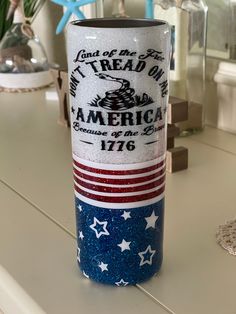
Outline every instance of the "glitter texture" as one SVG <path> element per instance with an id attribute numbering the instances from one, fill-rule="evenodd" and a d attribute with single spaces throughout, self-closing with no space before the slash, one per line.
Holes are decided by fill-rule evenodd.
<path id="1" fill-rule="evenodd" d="M 162 254 L 163 220 L 164 200 L 148 206 L 130 209 L 111 209 L 96 207 L 85 203 L 76 198 L 76 217 L 77 225 L 78 251 L 81 257 L 77 259 L 82 273 L 91 279 L 102 283 L 115 285 L 120 282 L 120 285 L 132 285 L 146 280 L 153 276 L 158 271 L 161 266 L 163 253 Z M 153 223 L 151 226 L 147 220 L 154 215 L 158 218 L 152 219 Z M 81 231 L 84 237 L 81 240 L 80 233 Z"/>
<path id="2" fill-rule="evenodd" d="M 68 52 L 69 82 L 71 95 L 70 100 L 71 107 L 75 109 L 71 115 L 72 135 L 72 143 L 73 151 L 77 156 L 87 160 L 103 163 L 136 163 L 154 159 L 164 154 L 166 149 L 165 140 L 165 128 L 161 128 L 158 132 L 153 129 L 162 126 L 165 119 L 163 112 L 163 119 L 154 123 L 141 122 L 137 124 L 137 111 L 142 111 L 143 115 L 147 110 L 153 110 L 153 120 L 157 108 L 161 107 L 164 112 L 167 105 L 168 95 L 162 96 L 160 84 L 168 80 L 169 58 L 169 27 L 165 24 L 156 27 L 124 28 L 116 28 L 112 29 L 106 28 L 80 27 L 70 24 L 68 28 Z M 134 106 L 128 110 L 117 111 L 117 118 L 113 120 L 113 125 L 107 125 L 107 114 L 116 111 L 94 106 L 93 102 L 99 97 L 104 98 L 107 92 L 111 90 L 116 90 L 121 86 L 118 82 L 99 78 L 99 74 L 108 74 L 117 79 L 122 78 L 130 82 L 130 87 L 135 89 L 135 96 L 141 97 L 145 94 L 152 98 L 153 103 L 147 106 L 141 107 Z M 129 139 L 135 142 L 135 150 L 123 149 L 123 152 L 101 150 L 101 140 L 127 141 Z M 93 123 L 92 119 L 87 123 L 90 110 L 101 111 L 105 123 Z M 122 60 L 119 67 L 124 69 L 126 64 L 131 60 L 133 65 L 132 70 L 109 70 L 113 65 L 114 59 Z M 164 60 L 157 60 L 153 57 L 139 60 L 140 56 L 147 55 L 150 48 L 160 53 Z M 128 120 L 121 125 L 121 115 L 127 112 L 134 117 L 132 125 L 128 125 Z M 139 72 L 134 70 L 140 60 L 145 62 L 145 68 Z M 151 71 L 155 66 L 156 72 L 161 71 L 162 75 L 158 81 L 154 76 L 155 70 Z M 120 56 L 121 51 L 128 51 L 136 54 L 133 56 L 128 55 Z M 147 127 L 154 128 L 146 135 L 142 135 Z M 108 62 L 107 71 L 101 66 L 101 62 Z M 134 135 L 126 136 L 125 131 L 131 130 Z M 109 57 L 105 53 L 115 51 L 114 55 Z M 95 65 L 98 72 L 94 72 L 91 64 Z M 145 143 L 159 141 L 150 146 Z M 115 137 L 115 133 L 122 130 L 123 132 Z M 78 106 L 80 110 L 80 119 L 78 119 Z M 96 132 L 100 132 L 106 135 L 96 135 Z"/>
<path id="3" fill-rule="evenodd" d="M 166 131 L 166 110 L 168 98 L 168 82 L 170 42 L 169 26 L 163 22 L 144 20 L 101 20 L 80 21 L 70 25 L 68 29 L 68 55 L 73 162 L 78 247 L 77 248 L 77 261 L 84 276 L 98 282 L 119 286 L 133 285 L 148 279 L 159 271 L 162 261 L 165 171 Z"/>

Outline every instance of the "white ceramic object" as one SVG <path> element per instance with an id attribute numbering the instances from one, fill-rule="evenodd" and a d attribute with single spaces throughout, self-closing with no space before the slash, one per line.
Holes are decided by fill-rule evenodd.
<path id="1" fill-rule="evenodd" d="M 218 118 L 217 127 L 220 129 L 231 132 L 236 133 L 236 64 L 227 62 L 220 62 L 218 70 L 215 75 L 214 79 L 217 84 L 218 104 Z"/>
<path id="2" fill-rule="evenodd" d="M 165 176 L 166 128 L 166 113 L 168 98 L 168 87 L 170 48 L 170 29 L 166 22 L 158 20 L 114 19 L 92 19 L 74 22 L 68 27 L 68 72 L 71 112 L 72 141 L 78 245 L 77 259 L 84 276 L 99 282 L 120 286 L 132 285 L 150 278 L 159 271 L 162 261 L 162 252 Z M 127 265 L 132 265 L 128 270 Z"/>
<path id="3" fill-rule="evenodd" d="M 16 74 L 10 73 L 0 73 L 0 87 L 6 88 L 9 89 L 35 89 L 50 85 L 53 82 L 52 77 L 49 71 L 40 71 L 42 72 L 30 73 L 20 73 Z"/>

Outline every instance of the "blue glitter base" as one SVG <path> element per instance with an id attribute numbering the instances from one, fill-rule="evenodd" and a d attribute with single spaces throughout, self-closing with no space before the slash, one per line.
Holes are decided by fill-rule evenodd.
<path id="1" fill-rule="evenodd" d="M 76 206 L 77 238 L 78 240 L 77 259 L 81 270 L 85 276 L 97 282 L 121 286 L 132 285 L 146 280 L 150 278 L 159 271 L 162 263 L 163 253 L 163 233 L 164 211 L 164 199 L 152 205 L 137 208 L 127 209 L 110 209 L 98 207 L 87 204 L 76 198 Z"/>

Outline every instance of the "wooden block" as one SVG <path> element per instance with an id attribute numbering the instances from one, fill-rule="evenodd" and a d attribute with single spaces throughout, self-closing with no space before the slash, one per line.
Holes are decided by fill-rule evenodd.
<path id="1" fill-rule="evenodd" d="M 167 138 L 167 150 L 173 148 L 174 148 L 174 144 L 175 142 L 174 137 L 171 137 Z"/>
<path id="2" fill-rule="evenodd" d="M 167 118 L 168 124 L 172 124 L 188 120 L 188 102 L 185 100 L 170 96 L 169 98 L 169 102 L 167 114 Z"/>
<path id="3" fill-rule="evenodd" d="M 56 88 L 59 98 L 59 106 L 60 104 L 59 111 L 59 118 L 58 123 L 64 126 L 70 127 L 70 114 L 69 103 L 68 94 L 69 96 L 68 89 L 68 75 L 67 71 L 63 71 L 59 69 L 50 69 L 51 73 L 53 77 Z"/>
<path id="4" fill-rule="evenodd" d="M 204 127 L 203 108 L 202 104 L 191 102 L 190 102 L 189 106 L 188 121 L 183 121 L 185 122 L 178 123 L 178 125 L 180 128 L 180 130 L 190 130 L 190 132 L 195 129 L 197 130 L 201 130 Z"/>
<path id="5" fill-rule="evenodd" d="M 171 173 L 177 172 L 178 171 L 183 170 L 188 168 L 188 149 L 184 147 L 177 147 L 167 150 L 166 165 L 166 170 Z"/>
<path id="6" fill-rule="evenodd" d="M 173 124 L 168 124 L 167 131 L 167 138 L 171 138 L 176 137 L 180 134 L 180 129 L 176 126 Z"/>

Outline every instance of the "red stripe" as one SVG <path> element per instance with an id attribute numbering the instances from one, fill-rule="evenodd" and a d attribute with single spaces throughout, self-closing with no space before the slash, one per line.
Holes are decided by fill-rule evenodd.
<path id="1" fill-rule="evenodd" d="M 95 191 L 109 193 L 125 193 L 143 191 L 148 190 L 157 187 L 165 181 L 165 176 L 164 176 L 160 179 L 155 181 L 148 184 L 132 187 L 123 187 L 125 188 L 119 187 L 121 188 L 117 187 L 102 186 L 90 183 L 85 182 L 74 176 L 75 181 L 80 185 L 88 189 Z"/>
<path id="2" fill-rule="evenodd" d="M 162 166 L 164 163 L 164 161 L 152 166 L 144 168 L 131 170 L 113 170 L 99 169 L 87 166 L 77 162 L 77 161 L 74 160 L 74 163 L 77 167 L 87 171 L 100 174 L 111 175 L 127 175 L 136 174 L 140 174 L 155 170 Z M 111 166 L 112 168 L 112 163 Z"/>
<path id="3" fill-rule="evenodd" d="M 164 192 L 165 187 L 162 187 L 162 188 L 150 193 L 132 196 L 114 197 L 109 196 L 104 196 L 92 194 L 88 192 L 86 192 L 82 190 L 75 185 L 75 190 L 80 194 L 86 197 L 87 198 L 102 202 L 111 203 L 127 203 L 136 202 L 140 201 L 147 200 L 151 199 L 160 195 Z"/>
<path id="4" fill-rule="evenodd" d="M 165 172 L 165 168 L 164 168 L 159 171 L 151 175 L 147 176 L 139 177 L 135 178 L 123 179 L 115 179 L 96 177 L 92 176 L 82 173 L 76 169 L 74 169 L 74 174 L 75 174 L 83 179 L 94 182 L 105 183 L 105 184 L 124 185 L 140 183 L 143 183 L 154 179 L 158 177 Z"/>

